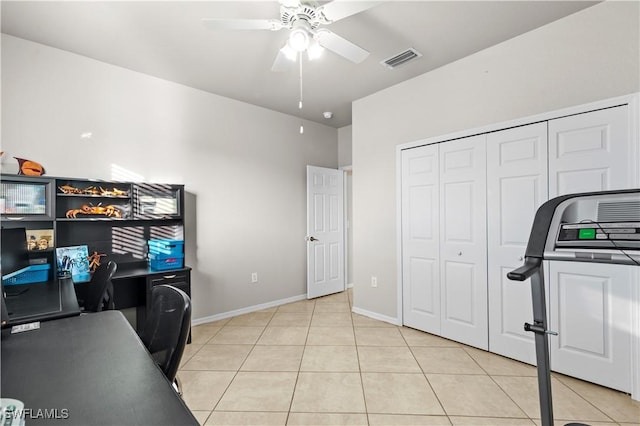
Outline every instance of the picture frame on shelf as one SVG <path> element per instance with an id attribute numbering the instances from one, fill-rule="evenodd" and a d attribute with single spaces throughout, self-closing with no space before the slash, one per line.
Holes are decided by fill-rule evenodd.
<path id="1" fill-rule="evenodd" d="M 90 268 L 88 256 L 88 245 L 79 245 L 81 246 L 60 247 L 56 248 L 56 253 L 58 270 L 60 274 L 66 276 L 70 274 L 74 283 L 80 283 L 89 282 L 91 278 Z"/>
<path id="2" fill-rule="evenodd" d="M 54 236 L 53 229 L 26 229 L 27 241 L 27 247 L 29 251 L 42 251 L 55 248 L 54 240 Z"/>

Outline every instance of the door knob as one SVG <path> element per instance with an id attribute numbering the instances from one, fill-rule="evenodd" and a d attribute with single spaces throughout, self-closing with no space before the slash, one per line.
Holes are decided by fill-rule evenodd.
<path id="1" fill-rule="evenodd" d="M 308 238 L 308 241 L 314 242 L 312 241 L 317 241 L 319 240 L 314 237 L 312 236 Z"/>
<path id="2" fill-rule="evenodd" d="M 457 254 L 459 255 L 457 256 L 462 256 L 463 252 L 461 251 L 460 250 Z"/>

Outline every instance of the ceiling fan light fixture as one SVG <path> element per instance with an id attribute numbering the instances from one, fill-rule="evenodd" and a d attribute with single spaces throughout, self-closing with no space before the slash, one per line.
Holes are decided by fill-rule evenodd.
<path id="1" fill-rule="evenodd" d="M 324 52 L 324 48 L 315 40 L 312 40 L 308 48 L 307 49 L 307 55 L 309 60 L 313 60 L 319 58 L 322 54 Z"/>
<path id="2" fill-rule="evenodd" d="M 280 50 L 288 60 L 295 62 L 297 59 L 297 51 L 290 47 L 288 43 L 286 43 Z"/>
<path id="3" fill-rule="evenodd" d="M 305 29 L 301 28 L 296 28 L 291 31 L 287 45 L 297 52 L 302 52 L 306 50 L 309 46 L 310 40 L 309 33 Z"/>

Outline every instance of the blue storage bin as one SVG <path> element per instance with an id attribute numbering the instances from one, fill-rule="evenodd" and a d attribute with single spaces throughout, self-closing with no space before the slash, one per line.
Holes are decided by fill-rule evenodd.
<path id="1" fill-rule="evenodd" d="M 154 239 L 153 239 L 148 241 L 149 253 L 158 254 L 172 255 L 176 255 L 184 253 L 184 240 Z"/>
<path id="2" fill-rule="evenodd" d="M 151 269 L 156 270 L 163 270 L 178 269 L 183 268 L 184 262 L 184 254 L 170 255 L 161 254 L 149 253 L 149 264 Z"/>
<path id="3" fill-rule="evenodd" d="M 2 280 L 3 285 L 15 285 L 36 283 L 49 281 L 48 280 L 50 265 L 48 264 L 41 264 L 37 265 L 32 265 L 14 272 L 3 277 Z"/>

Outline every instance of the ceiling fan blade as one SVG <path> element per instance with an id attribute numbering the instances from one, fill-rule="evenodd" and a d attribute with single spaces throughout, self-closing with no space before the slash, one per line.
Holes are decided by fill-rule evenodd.
<path id="1" fill-rule="evenodd" d="M 338 35 L 326 29 L 321 29 L 316 32 L 315 38 L 321 46 L 338 54 L 355 63 L 360 63 L 368 57 L 369 52 Z"/>
<path id="2" fill-rule="evenodd" d="M 280 49 L 276 57 L 272 66 L 271 71 L 276 72 L 283 72 L 288 70 L 292 65 L 296 61 L 289 58 L 285 52 L 286 46 Z"/>
<path id="3" fill-rule="evenodd" d="M 300 0 L 279 0 L 279 3 L 284 6 L 287 7 L 295 7 L 293 8 L 300 6 Z"/>
<path id="4" fill-rule="evenodd" d="M 342 0 L 335 0 L 325 4 L 320 8 L 325 16 L 329 21 L 334 22 L 347 17 L 361 12 L 382 3 L 379 1 L 364 1 Z"/>
<path id="5" fill-rule="evenodd" d="M 229 19 L 205 18 L 202 21 L 204 26 L 209 29 L 220 30 L 270 30 L 275 31 L 281 29 L 283 26 L 279 20 L 273 19 Z"/>

